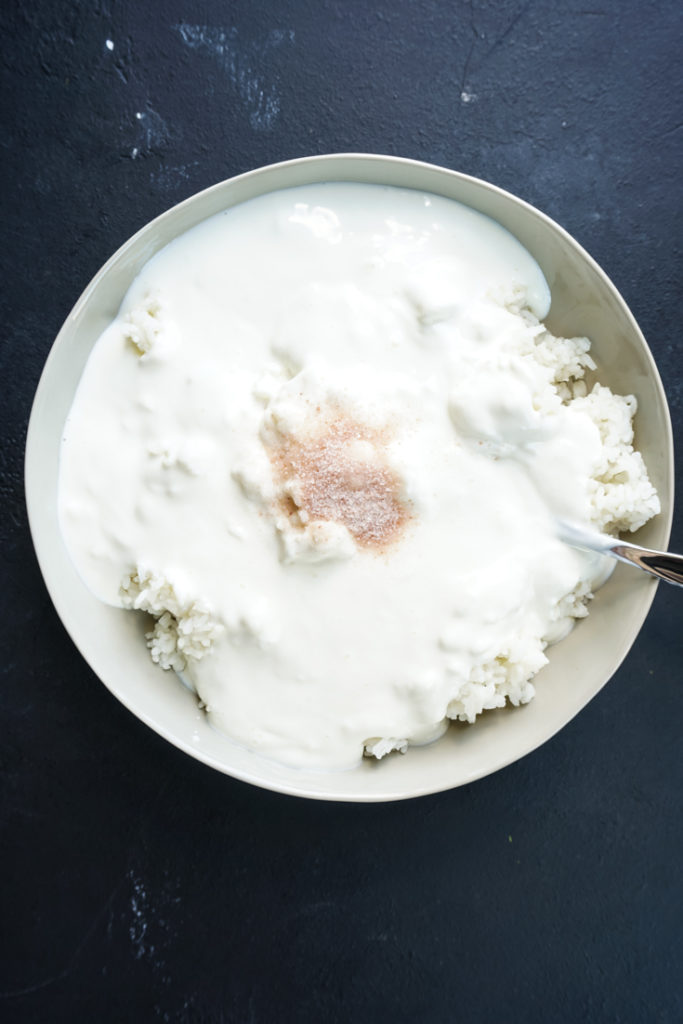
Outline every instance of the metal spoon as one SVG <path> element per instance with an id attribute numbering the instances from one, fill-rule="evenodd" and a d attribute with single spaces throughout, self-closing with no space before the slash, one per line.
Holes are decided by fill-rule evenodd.
<path id="1" fill-rule="evenodd" d="M 613 557 L 627 564 L 634 565 L 653 575 L 677 586 L 683 586 L 683 555 L 658 551 L 627 543 L 620 539 L 594 532 L 575 523 L 563 520 L 558 523 L 560 538 L 572 546 L 590 550 Z"/>

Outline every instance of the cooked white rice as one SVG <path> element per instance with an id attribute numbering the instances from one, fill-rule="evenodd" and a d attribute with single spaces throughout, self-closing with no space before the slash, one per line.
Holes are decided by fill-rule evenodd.
<path id="1" fill-rule="evenodd" d="M 213 643 L 223 631 L 223 626 L 215 620 L 207 606 L 200 600 L 184 593 L 177 581 L 172 581 L 164 574 L 145 567 L 139 566 L 122 581 L 120 595 L 123 607 L 146 612 L 155 618 L 153 629 L 146 634 L 147 643 L 152 659 L 164 669 L 172 669 L 181 673 L 187 666 L 188 660 L 198 661 L 208 653 Z"/>

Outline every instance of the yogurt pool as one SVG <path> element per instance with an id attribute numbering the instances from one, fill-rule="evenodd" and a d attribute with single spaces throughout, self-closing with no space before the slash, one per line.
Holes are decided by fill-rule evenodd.
<path id="1" fill-rule="evenodd" d="M 378 756 L 437 738 L 453 718 L 472 722 L 483 710 L 529 701 L 548 646 L 568 633 L 611 567 L 607 559 L 569 548 L 555 536 L 558 516 L 613 532 L 636 529 L 660 509 L 632 435 L 635 398 L 616 396 L 596 382 L 587 339 L 555 339 L 543 326 L 550 295 L 539 266 L 514 238 L 488 218 L 448 199 L 399 188 L 333 183 L 274 192 L 214 216 L 173 241 L 145 266 L 89 358 L 67 422 L 61 456 L 58 514 L 67 547 L 82 578 L 101 600 L 150 614 L 149 651 L 161 668 L 181 672 L 217 728 L 239 744 L 289 765 L 330 771 L 353 766 L 364 753 Z"/>

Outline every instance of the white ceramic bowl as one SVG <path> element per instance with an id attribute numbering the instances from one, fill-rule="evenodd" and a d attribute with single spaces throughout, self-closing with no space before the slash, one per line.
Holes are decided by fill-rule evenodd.
<path id="1" fill-rule="evenodd" d="M 145 262 L 172 239 L 216 212 L 269 191 L 323 181 L 352 181 L 400 186 L 431 192 L 463 202 L 497 220 L 524 244 L 542 267 L 553 295 L 548 325 L 558 335 L 591 337 L 601 381 L 621 393 L 636 393 L 640 407 L 636 420 L 637 442 L 661 498 L 663 512 L 636 537 L 644 545 L 666 549 L 671 525 L 673 488 L 673 443 L 666 400 L 654 360 L 626 304 L 601 269 L 563 229 L 528 204 L 483 181 L 424 163 L 375 155 L 332 155 L 300 159 L 255 170 L 206 189 L 158 217 L 125 243 L 98 273 L 78 301 L 54 343 L 39 384 L 29 426 L 26 456 L 26 493 L 33 540 L 44 579 L 62 621 L 88 663 L 116 697 L 153 729 L 190 755 L 227 774 L 270 789 L 313 798 L 370 801 L 405 798 L 451 788 L 493 772 L 533 750 L 564 726 L 606 683 L 629 650 L 648 612 L 657 585 L 650 577 L 620 565 L 592 603 L 590 616 L 550 652 L 550 663 L 538 676 L 537 697 L 525 707 L 485 713 L 474 727 L 455 726 L 437 743 L 377 762 L 365 759 L 356 769 L 337 773 L 311 773 L 278 765 L 237 746 L 209 726 L 191 693 L 174 676 L 153 666 L 144 643 L 142 617 L 105 606 L 91 596 L 72 567 L 58 528 L 56 500 L 59 454 L 63 426 L 81 374 L 95 340 L 116 315 L 125 292 Z"/>

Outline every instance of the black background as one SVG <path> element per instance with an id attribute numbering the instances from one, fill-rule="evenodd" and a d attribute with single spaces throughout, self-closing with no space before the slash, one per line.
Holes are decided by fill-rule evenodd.
<path id="1" fill-rule="evenodd" d="M 24 505 L 21 461 L 30 402 L 52 340 L 83 287 L 116 247 L 153 216 L 206 185 L 264 163 L 322 151 L 375 151 L 425 159 L 485 178 L 533 202 L 567 228 L 603 266 L 629 303 L 659 361 L 677 436 L 682 426 L 681 360 L 681 10 L 679 2 L 517 1 L 466 3 L 435 0 L 359 2 L 37 2 L 4 4 L 2 15 L 2 282 L 0 483 L 3 509 L 2 866 L 0 1017 L 9 1021 L 181 1021 L 196 1022 L 367 1021 L 681 1021 L 683 718 L 681 593 L 663 585 L 632 653 L 610 684 L 560 735 L 523 761 L 469 787 L 410 802 L 371 806 L 323 804 L 270 794 L 223 777 L 173 749 L 124 710 L 85 666 L 53 612 L 32 553 Z M 683 550 L 683 523 L 678 515 L 671 546 Z"/>

